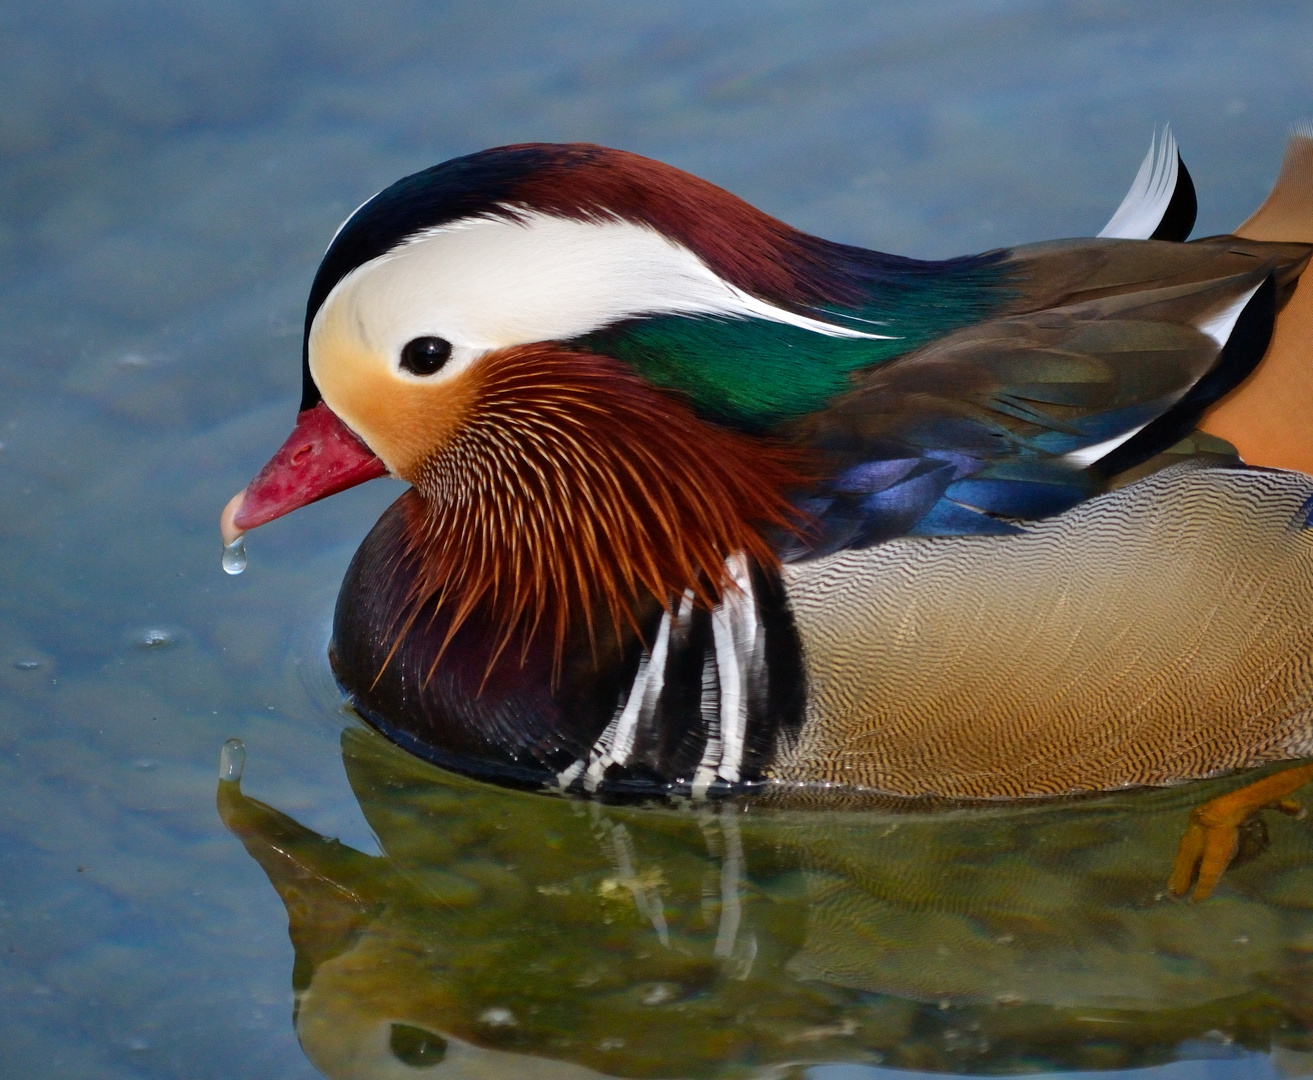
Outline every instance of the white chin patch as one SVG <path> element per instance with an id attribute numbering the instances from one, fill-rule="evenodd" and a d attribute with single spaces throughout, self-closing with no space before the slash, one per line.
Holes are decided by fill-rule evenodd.
<path id="1" fill-rule="evenodd" d="M 486 351 L 542 341 L 569 340 L 629 317 L 675 313 L 764 319 L 842 338 L 885 338 L 889 335 L 863 333 L 784 310 L 750 295 L 717 276 L 694 253 L 652 229 L 624 221 L 583 222 L 518 210 L 519 220 L 471 218 L 418 234 L 392 251 L 357 268 L 336 285 L 315 321 L 344 304 L 363 344 L 384 355 L 396 357 L 406 342 L 419 336 L 439 336 L 451 342 L 457 354 L 472 358 Z"/>

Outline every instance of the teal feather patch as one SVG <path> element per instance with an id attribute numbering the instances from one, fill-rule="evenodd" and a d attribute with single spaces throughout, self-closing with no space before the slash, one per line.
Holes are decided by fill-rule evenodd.
<path id="1" fill-rule="evenodd" d="M 572 345 L 623 360 L 655 385 L 684 394 L 702 415 L 733 426 L 762 430 L 825 407 L 828 402 L 851 387 L 850 375 L 907 353 L 951 331 L 989 317 L 1012 298 L 1003 265 L 987 265 L 908 282 L 871 286 L 872 301 L 860 309 L 814 308 L 800 312 L 849 329 L 888 337 L 857 338 L 834 336 L 764 319 L 669 315 L 630 319 L 575 340 Z"/>
<path id="2" fill-rule="evenodd" d="M 904 339 L 878 340 L 834 337 L 767 320 L 672 316 L 635 320 L 590 336 L 577 343 L 629 363 L 652 384 L 685 394 L 701 414 L 728 424 L 766 427 L 825 406 L 826 401 L 847 389 L 850 373 L 905 353 L 911 347 Z"/>

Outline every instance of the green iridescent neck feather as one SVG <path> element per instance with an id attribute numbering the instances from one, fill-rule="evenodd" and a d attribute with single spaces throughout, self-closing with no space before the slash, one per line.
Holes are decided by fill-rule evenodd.
<path id="1" fill-rule="evenodd" d="M 577 339 L 571 345 L 622 359 L 653 384 L 685 395 L 701 416 L 746 430 L 765 430 L 819 409 L 849 388 L 851 375 L 914 350 L 946 333 L 997 314 L 1017 293 L 1010 287 L 1008 263 L 999 258 L 963 266 L 959 261 L 941 272 L 867 284 L 869 300 L 858 307 L 821 306 L 803 309 L 798 313 L 880 337 L 860 338 L 833 336 L 765 319 L 667 315 L 631 319 Z"/>

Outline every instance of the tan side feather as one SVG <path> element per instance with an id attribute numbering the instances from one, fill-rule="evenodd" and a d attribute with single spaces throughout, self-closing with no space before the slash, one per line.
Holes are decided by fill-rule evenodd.
<path id="1" fill-rule="evenodd" d="M 1313 530 L 1305 525 L 1313 480 L 1297 473 L 1219 469 L 1184 470 L 1178 466 L 1009 536 L 901 540 L 783 568 L 784 577 L 805 653 L 809 686 L 808 715 L 800 735 L 782 748 L 771 775 L 781 781 L 865 787 L 890 794 L 964 799 L 1039 796 L 1176 782 L 1313 753 Z"/>
<path id="2" fill-rule="evenodd" d="M 1290 139 L 1277 181 L 1264 202 L 1249 218 L 1234 231 L 1234 235 L 1248 239 L 1269 241 L 1313 243 L 1313 122 L 1306 121 L 1297 125 Z"/>
<path id="3" fill-rule="evenodd" d="M 1232 443 L 1248 464 L 1313 472 L 1313 284 L 1305 273 L 1286 305 L 1278 312 L 1271 343 L 1256 372 L 1205 414 L 1199 429 Z M 1251 240 L 1313 243 L 1313 124 L 1305 123 L 1292 136 L 1276 183 L 1261 207 L 1234 232 L 1237 236 Z"/>

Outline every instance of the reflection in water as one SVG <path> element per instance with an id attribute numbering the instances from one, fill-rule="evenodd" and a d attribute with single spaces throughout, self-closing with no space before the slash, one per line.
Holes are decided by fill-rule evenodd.
<path id="1" fill-rule="evenodd" d="M 1296 1074 L 1313 1046 L 1313 829 L 1278 815 L 1248 837 L 1249 852 L 1210 901 L 1194 906 L 1165 897 L 1163 884 L 1183 823 L 1201 788 L 1144 792 L 1066 804 L 969 811 L 809 813 L 731 802 L 715 807 L 618 807 L 495 790 L 430 768 L 365 730 L 351 728 L 341 743 L 348 778 L 384 854 L 372 857 L 322 837 L 240 791 L 241 744 L 225 746 L 217 799 L 223 820 L 265 871 L 289 911 L 297 1037 L 314 1066 L 336 1080 L 416 1076 L 562 1077 L 802 1076 L 809 1063 L 848 1061 L 930 1071 L 1013 1072 L 1050 1068 L 1108 1069 L 1277 1047 Z"/>

